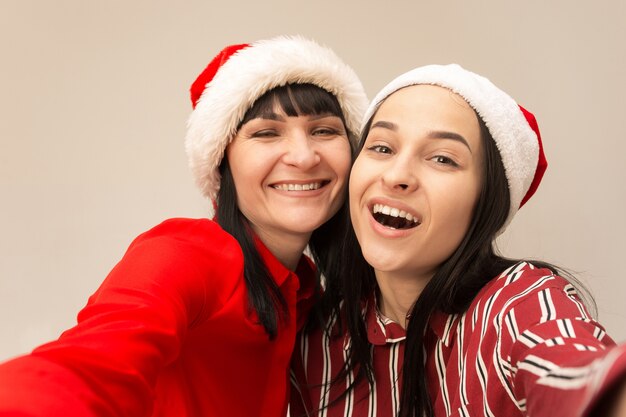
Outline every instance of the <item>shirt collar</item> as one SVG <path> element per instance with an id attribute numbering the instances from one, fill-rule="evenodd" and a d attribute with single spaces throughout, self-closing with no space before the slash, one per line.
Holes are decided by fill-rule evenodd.
<path id="1" fill-rule="evenodd" d="M 386 317 L 379 311 L 375 292 L 368 300 L 365 307 L 365 319 L 367 330 L 368 341 L 374 345 L 383 345 L 387 343 L 396 343 L 406 338 L 406 330 L 396 322 Z M 451 315 L 439 311 L 433 313 L 428 325 L 438 339 L 442 341 L 445 346 L 449 347 L 457 322 L 457 315 Z"/>
<path id="2" fill-rule="evenodd" d="M 299 289 L 297 299 L 298 300 L 311 298 L 318 290 L 317 268 L 311 259 L 303 254 L 300 259 L 295 271 L 295 275 L 297 276 L 299 284 Z"/>
<path id="3" fill-rule="evenodd" d="M 255 233 L 254 238 L 255 245 L 257 250 L 264 262 L 270 274 L 278 287 L 282 286 L 289 278 L 295 278 L 295 282 L 297 283 L 298 299 L 311 297 L 315 291 L 316 287 L 316 268 L 314 264 L 308 257 L 303 254 L 299 261 L 295 271 L 291 271 L 278 260 Z"/>
<path id="4" fill-rule="evenodd" d="M 449 347 L 452 339 L 452 335 L 455 334 L 456 325 L 458 321 L 456 319 L 458 315 L 452 314 L 447 314 L 440 311 L 435 311 L 432 316 L 429 322 L 429 326 L 437 338 L 437 339 L 441 340 L 446 347 Z"/>
<path id="5" fill-rule="evenodd" d="M 399 324 L 381 314 L 377 306 L 376 294 L 373 294 L 368 300 L 365 307 L 365 320 L 366 324 L 368 341 L 374 345 L 383 345 L 387 343 L 396 343 L 406 339 L 406 331 Z"/>

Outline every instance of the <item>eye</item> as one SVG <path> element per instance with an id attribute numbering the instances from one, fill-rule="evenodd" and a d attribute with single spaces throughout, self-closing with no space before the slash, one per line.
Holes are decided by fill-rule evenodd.
<path id="1" fill-rule="evenodd" d="M 276 130 L 272 129 L 262 129 L 264 130 L 259 130 L 252 133 L 251 137 L 260 138 L 269 138 L 278 136 L 278 132 Z"/>
<path id="2" fill-rule="evenodd" d="M 337 129 L 329 127 L 318 127 L 312 131 L 312 134 L 316 136 L 335 136 L 339 134 L 339 132 Z"/>
<path id="3" fill-rule="evenodd" d="M 388 147 L 384 145 L 374 145 L 367 148 L 367 149 L 376 153 L 387 154 L 391 154 L 392 152 L 391 148 Z"/>
<path id="4" fill-rule="evenodd" d="M 446 156 L 441 155 L 437 155 L 430 159 L 433 161 L 439 164 L 445 165 L 449 165 L 454 167 L 458 167 L 459 166 L 457 162 L 456 162 L 452 159 Z"/>

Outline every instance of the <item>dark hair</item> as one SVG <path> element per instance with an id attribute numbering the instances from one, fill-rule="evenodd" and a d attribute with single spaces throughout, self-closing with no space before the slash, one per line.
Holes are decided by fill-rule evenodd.
<path id="1" fill-rule="evenodd" d="M 497 254 L 494 242 L 508 215 L 510 203 L 508 184 L 499 152 L 490 133 L 482 120 L 477 116 L 479 122 L 483 147 L 483 163 L 481 187 L 470 225 L 460 244 L 448 259 L 443 262 L 412 306 L 410 318 L 407 322 L 399 416 L 434 416 L 428 392 L 428 383 L 425 367 L 424 337 L 431 315 L 436 311 L 452 314 L 464 312 L 482 287 L 495 276 L 519 261 L 505 258 Z M 373 268 L 365 261 L 353 229 L 349 227 L 343 249 L 343 269 L 327 277 L 329 281 L 325 309 L 320 315 L 337 318 L 339 330 L 343 327 L 343 319 L 352 340 L 345 366 L 332 383 L 338 382 L 350 372 L 355 372 L 353 382 L 336 401 L 365 379 L 373 385 L 373 364 L 363 316 L 363 306 L 370 295 L 378 289 Z M 547 263 L 532 261 L 535 265 L 546 268 L 569 278 L 569 274 Z M 362 147 L 371 125 L 372 118 L 363 131 L 359 147 Z M 343 330 L 336 332 L 326 327 L 329 337 L 337 337 Z"/>
<path id="2" fill-rule="evenodd" d="M 216 220 L 224 230 L 232 235 L 240 244 L 244 259 L 244 278 L 251 308 L 255 310 L 261 323 L 272 340 L 276 337 L 279 320 L 288 320 L 288 306 L 273 278 L 272 278 L 255 246 L 253 235 L 247 219 L 241 212 L 237 204 L 237 193 L 228 160 L 225 156 L 220 165 L 221 184 L 217 196 Z M 268 91 L 253 103 L 244 116 L 238 127 L 255 118 L 274 111 L 277 105 L 289 116 L 331 114 L 336 116 L 346 123 L 338 101 L 334 95 L 312 84 L 289 84 Z M 346 214 L 347 210 L 345 205 L 328 221 L 313 232 L 309 244 L 311 255 L 318 268 L 318 276 L 338 267 L 338 233 L 344 234 L 347 227 Z M 352 150 L 354 141 L 349 140 Z M 347 132 L 351 139 L 354 134 Z"/>

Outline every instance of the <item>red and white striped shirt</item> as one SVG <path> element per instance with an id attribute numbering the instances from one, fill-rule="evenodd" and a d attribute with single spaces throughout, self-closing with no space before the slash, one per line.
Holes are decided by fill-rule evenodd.
<path id="1" fill-rule="evenodd" d="M 624 346 L 616 347 L 600 325 L 591 318 L 571 283 L 547 270 L 522 262 L 510 268 L 491 281 L 481 290 L 465 313 L 453 315 L 438 313 L 431 319 L 425 345 L 427 356 L 426 370 L 430 394 L 436 416 L 530 416 L 569 417 L 581 415 L 616 381 L 626 373 L 626 350 Z M 375 384 L 371 387 L 364 379 L 345 397 L 337 399 L 352 381 L 352 374 L 336 384 L 329 384 L 344 364 L 350 335 L 329 336 L 319 329 L 301 335 L 294 354 L 292 374 L 293 389 L 290 409 L 292 417 L 317 415 L 323 417 L 356 416 L 378 417 L 398 415 L 405 333 L 402 327 L 379 313 L 371 301 L 365 313 L 368 339 L 372 346 Z"/>

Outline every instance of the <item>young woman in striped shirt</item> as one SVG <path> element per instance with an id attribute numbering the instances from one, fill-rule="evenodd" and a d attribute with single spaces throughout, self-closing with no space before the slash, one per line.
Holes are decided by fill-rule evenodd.
<path id="1" fill-rule="evenodd" d="M 395 79 L 377 95 L 366 114 L 360 150 L 350 176 L 350 212 L 354 230 L 348 234 L 343 268 L 336 277 L 329 275 L 320 324 L 314 320 L 301 336 L 294 355 L 291 415 L 348 416 L 555 416 L 605 415 L 626 373 L 626 353 L 609 338 L 601 326 L 591 317 L 573 285 L 550 264 L 505 259 L 494 252 L 494 241 L 537 188 L 546 167 L 538 127 L 533 115 L 485 78 L 454 65 L 419 67 Z"/>

